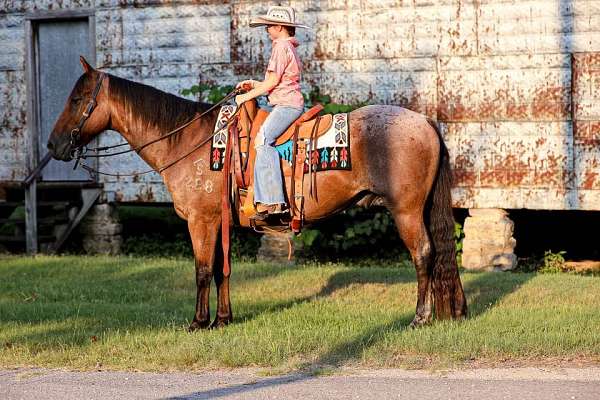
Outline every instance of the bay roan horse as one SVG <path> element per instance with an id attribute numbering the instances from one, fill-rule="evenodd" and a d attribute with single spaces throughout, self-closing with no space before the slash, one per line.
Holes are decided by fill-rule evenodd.
<path id="1" fill-rule="evenodd" d="M 318 172 L 318 204 L 305 193 L 305 214 L 307 223 L 328 217 L 358 202 L 367 206 L 375 201 L 383 203 L 391 212 L 401 237 L 411 254 L 416 270 L 418 289 L 416 312 L 412 327 L 431 322 L 433 309 L 437 319 L 463 318 L 468 310 L 458 272 L 455 253 L 454 228 L 450 194 L 451 176 L 448 153 L 436 125 L 423 115 L 395 106 L 373 105 L 360 108 L 349 114 L 349 122 L 352 170 L 334 170 Z M 72 160 L 74 147 L 86 144 L 104 130 L 116 130 L 134 147 L 158 138 L 208 109 L 211 105 L 186 100 L 151 87 L 107 74 L 99 86 L 100 74 L 82 58 L 84 72 L 75 85 L 49 138 L 48 148 L 54 158 L 67 161 Z M 223 255 L 220 249 L 220 240 L 222 171 L 210 171 L 210 141 L 160 174 L 171 194 L 177 214 L 187 221 L 194 250 L 197 291 L 195 315 L 189 329 L 224 326 L 232 321 L 228 277 L 223 272 Z M 176 134 L 147 147 L 138 154 L 156 170 L 188 152 L 212 134 L 218 113 L 218 107 Z M 97 106 L 83 125 L 77 143 L 71 140 L 71 131 L 81 123 L 82 115 L 97 86 Z M 211 325 L 209 309 L 209 292 L 213 276 L 216 283 L 218 302 L 216 317 Z M 190 185 L 191 178 L 203 178 L 202 185 Z"/>

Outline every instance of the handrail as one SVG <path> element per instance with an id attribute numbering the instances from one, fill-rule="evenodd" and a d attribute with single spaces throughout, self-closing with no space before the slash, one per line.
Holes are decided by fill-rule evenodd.
<path id="1" fill-rule="evenodd" d="M 30 186 L 32 181 L 33 181 L 39 177 L 44 167 L 49 163 L 52 158 L 52 155 L 48 152 L 32 172 L 24 179 L 23 184 L 24 187 L 28 187 Z"/>

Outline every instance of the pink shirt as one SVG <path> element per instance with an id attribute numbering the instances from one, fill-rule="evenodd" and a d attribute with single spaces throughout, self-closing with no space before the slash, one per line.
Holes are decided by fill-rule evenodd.
<path id="1" fill-rule="evenodd" d="M 294 37 L 282 39 L 277 39 L 273 41 L 272 53 L 267 68 L 267 72 L 274 72 L 280 80 L 278 85 L 268 93 L 268 99 L 271 104 L 276 105 L 282 105 L 303 108 L 304 104 L 304 100 L 300 90 L 300 77 L 302 68 L 302 64 L 296 52 L 296 48 L 299 44 L 298 40 Z"/>

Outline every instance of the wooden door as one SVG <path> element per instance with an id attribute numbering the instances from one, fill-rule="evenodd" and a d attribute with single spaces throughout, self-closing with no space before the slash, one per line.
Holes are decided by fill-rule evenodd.
<path id="1" fill-rule="evenodd" d="M 37 91 L 36 96 L 39 123 L 37 135 L 38 154 L 42 156 L 47 153 L 46 144 L 56 120 L 64 108 L 67 99 L 75 83 L 83 72 L 78 57 L 82 55 L 92 62 L 94 60 L 90 37 L 89 18 L 42 20 L 36 22 L 34 29 Z M 80 168 L 73 170 L 74 161 L 67 163 L 61 161 L 53 160 L 43 170 L 43 181 L 84 181 L 90 179 L 88 174 Z"/>

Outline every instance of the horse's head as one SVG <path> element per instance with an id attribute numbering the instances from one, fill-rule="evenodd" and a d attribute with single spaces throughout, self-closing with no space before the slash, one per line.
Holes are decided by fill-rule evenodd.
<path id="1" fill-rule="evenodd" d="M 78 80 L 66 102 L 65 107 L 56 122 L 49 138 L 47 147 L 51 155 L 56 159 L 67 161 L 72 160 L 74 150 L 89 143 L 93 138 L 108 127 L 110 120 L 110 113 L 107 92 L 108 78 L 102 73 L 90 66 L 84 58 L 80 57 L 84 72 Z"/>

